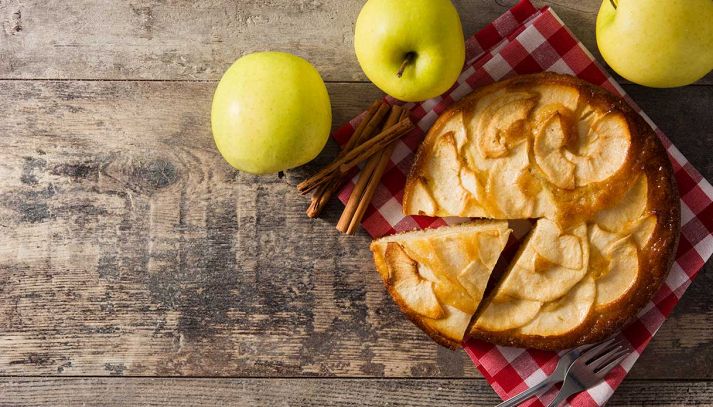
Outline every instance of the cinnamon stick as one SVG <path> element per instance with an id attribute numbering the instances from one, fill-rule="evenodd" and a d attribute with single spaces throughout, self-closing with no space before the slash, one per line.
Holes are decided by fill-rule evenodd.
<path id="1" fill-rule="evenodd" d="M 347 234 L 354 234 L 358 228 L 379 184 L 389 162 L 394 149 L 396 145 L 396 141 L 387 147 L 375 158 L 377 162 L 366 186 L 355 210 L 346 229 Z M 401 111 L 400 121 L 409 117 L 409 111 L 405 109 Z"/>
<path id="2" fill-rule="evenodd" d="M 336 174 L 341 176 L 360 163 L 380 151 L 393 142 L 413 129 L 414 125 L 408 117 L 393 126 L 390 127 L 346 153 L 321 170 L 315 175 L 299 184 L 297 188 L 300 193 L 307 193 L 313 190 L 327 182 Z"/>
<path id="3" fill-rule="evenodd" d="M 310 218 L 315 218 L 319 216 L 324 207 L 327 203 L 336 189 L 334 180 L 333 180 L 319 187 L 313 194 L 311 198 L 310 203 L 306 211 L 307 216 Z"/>
<path id="4" fill-rule="evenodd" d="M 338 157 L 351 150 L 363 140 L 372 136 L 375 129 L 378 127 L 388 111 L 389 106 L 381 100 L 376 100 L 370 106 L 361 122 L 357 126 L 352 136 L 339 154 Z M 318 188 L 314 193 L 311 198 L 310 204 L 306 212 L 307 216 L 311 218 L 317 218 L 333 194 L 339 187 L 343 181 L 340 177 L 336 177 Z"/>
<path id="5" fill-rule="evenodd" d="M 356 133 L 350 138 L 345 147 L 339 154 L 342 155 L 347 153 L 360 144 L 372 137 L 376 131 L 383 122 L 390 110 L 390 105 L 380 100 L 377 109 L 373 116 L 365 125 L 361 133 L 354 132 Z"/>
<path id="6" fill-rule="evenodd" d="M 343 212 L 337 224 L 336 228 L 341 232 L 346 233 L 356 210 L 373 172 L 379 162 L 379 154 L 374 154 L 360 172 L 358 180 L 353 189 Z M 387 120 L 384 125 L 384 128 L 391 127 L 399 121 L 402 109 L 400 106 L 394 105 L 391 110 Z"/>

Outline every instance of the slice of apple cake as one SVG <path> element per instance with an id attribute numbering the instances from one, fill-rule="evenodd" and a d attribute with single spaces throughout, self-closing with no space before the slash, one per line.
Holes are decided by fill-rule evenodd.
<path id="1" fill-rule="evenodd" d="M 376 267 L 392 297 L 406 315 L 437 342 L 451 348 L 459 347 L 471 319 L 481 301 L 491 273 L 508 239 L 510 232 L 507 221 L 474 221 L 465 224 L 403 233 L 375 240 L 370 247 L 373 253 Z"/>

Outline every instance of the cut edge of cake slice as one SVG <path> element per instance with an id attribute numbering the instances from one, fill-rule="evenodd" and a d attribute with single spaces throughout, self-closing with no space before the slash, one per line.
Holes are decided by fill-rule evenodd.
<path id="1" fill-rule="evenodd" d="M 481 301 L 491 273 L 511 234 L 507 221 L 489 220 L 477 220 L 457 225 L 406 232 L 381 238 L 373 241 L 370 246 L 376 267 L 390 295 L 407 317 L 438 343 L 452 349 L 460 347 L 473 315 Z"/>

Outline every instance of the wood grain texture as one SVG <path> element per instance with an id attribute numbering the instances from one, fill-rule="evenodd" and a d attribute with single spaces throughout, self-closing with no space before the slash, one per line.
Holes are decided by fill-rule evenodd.
<path id="1" fill-rule="evenodd" d="M 359 380 L 355 379 L 192 379 L 132 378 L 2 378 L 0 382 L 1 405 L 10 405 L 18 407 L 43 405 L 62 406 L 181 406 L 214 406 L 219 405 L 242 406 L 268 405 L 333 406 L 421 406 L 445 405 L 452 406 L 493 406 L 501 400 L 483 379 L 429 379 L 425 380 L 391 379 Z M 626 380 L 607 406 L 677 406 L 688 405 L 713 406 L 713 385 L 709 382 L 662 382 Z"/>
<path id="2" fill-rule="evenodd" d="M 130 79 L 217 80 L 229 65 L 241 55 L 257 50 L 279 50 L 293 52 L 313 62 L 327 81 L 365 80 L 353 53 L 353 24 L 364 1 L 284 0 L 244 0 L 237 2 L 218 0 L 190 1 L 137 0 L 123 1 L 3 0 L 0 4 L 0 78 Z M 535 1 L 539 5 L 551 5 L 587 48 L 598 56 L 593 23 L 602 0 L 575 0 Z M 469 36 L 507 10 L 517 0 L 454 0 L 463 24 L 464 33 Z M 708 75 L 702 83 L 713 83 L 713 75 Z"/>
<path id="3" fill-rule="evenodd" d="M 0 296 L 0 374 L 169 375 L 249 375 L 458 376 L 476 371 L 465 355 L 438 348 L 400 316 L 373 273 L 366 236 L 344 237 L 335 232 L 336 203 L 325 220 L 311 221 L 303 215 L 307 200 L 295 192 L 293 180 L 303 171 L 292 172 L 287 178 L 249 176 L 231 169 L 215 151 L 209 128 L 209 106 L 214 83 L 114 82 L 60 82 L 12 81 L 0 83 L 0 110 L 8 115 L 0 123 L 2 158 L 0 162 L 0 269 L 4 276 Z M 338 122 L 344 120 L 377 95 L 372 87 L 334 84 L 331 88 Z"/>
<path id="4" fill-rule="evenodd" d="M 698 87 L 696 91 L 701 96 L 691 97 L 693 92 L 690 87 L 670 89 L 653 89 L 635 85 L 625 86 L 627 92 L 654 121 L 674 143 L 681 151 L 708 180 L 713 180 L 713 155 L 711 151 L 711 141 L 713 137 L 713 86 Z M 692 127 L 691 122 L 701 122 Z"/>
<path id="5" fill-rule="evenodd" d="M 367 235 L 342 236 L 334 228 L 342 205 L 331 203 L 322 219 L 310 220 L 303 214 L 308 201 L 294 191 L 295 184 L 336 153 L 333 143 L 316 162 L 287 174 L 286 178 L 249 176 L 230 169 L 215 151 L 209 129 L 209 102 L 215 84 L 203 82 L 0 81 L 0 182 L 0 273 L 0 375 L 58 375 L 270 376 L 457 377 L 478 375 L 465 354 L 439 348 L 404 318 L 386 294 L 372 266 Z M 712 379 L 713 307 L 709 299 L 713 284 L 709 265 L 649 348 L 656 357 L 644 358 L 635 369 L 635 378 Z M 704 113 L 713 103 L 709 86 L 682 88 L 677 104 L 698 120 L 681 121 L 674 127 L 662 126 L 676 143 L 703 136 L 711 144 L 712 118 Z M 344 121 L 368 105 L 379 93 L 369 84 L 329 84 L 336 124 Z M 670 106 L 654 99 L 641 101 L 654 120 L 667 117 Z M 674 363 L 687 360 L 685 366 L 670 368 L 661 359 Z"/>

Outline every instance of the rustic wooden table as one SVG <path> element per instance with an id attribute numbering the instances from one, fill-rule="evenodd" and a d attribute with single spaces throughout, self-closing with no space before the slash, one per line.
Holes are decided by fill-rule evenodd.
<path id="1" fill-rule="evenodd" d="M 210 134 L 209 107 L 216 81 L 234 59 L 252 50 L 286 50 L 309 58 L 323 74 L 332 97 L 335 125 L 351 117 L 380 94 L 361 72 L 353 54 L 352 29 L 362 1 L 279 0 L 125 1 L 0 0 L 0 405 L 188 405 L 333 404 L 493 405 L 498 399 L 464 353 L 441 349 L 404 319 L 385 292 L 371 265 L 367 236 L 343 237 L 334 228 L 341 206 L 332 202 L 322 220 L 308 220 L 304 215 L 307 200 L 295 193 L 294 184 L 334 155 L 336 147 L 331 143 L 317 162 L 284 177 L 256 177 L 234 171 L 217 154 Z M 611 405 L 709 403 L 713 402 L 713 271 L 709 262 L 612 400 Z M 713 74 L 692 86 L 668 90 L 648 89 L 629 84 L 623 86 L 709 180 L 713 178 Z M 549 2 L 591 51 L 596 49 L 593 31 L 599 0 Z M 457 0 L 466 33 L 471 33 L 503 12 L 512 1 Z"/>

